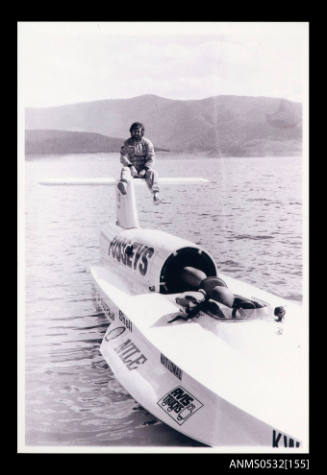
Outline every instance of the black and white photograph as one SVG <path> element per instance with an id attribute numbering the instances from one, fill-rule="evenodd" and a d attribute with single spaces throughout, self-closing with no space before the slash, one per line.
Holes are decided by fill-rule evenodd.
<path id="1" fill-rule="evenodd" d="M 309 454 L 309 407 L 308 144 L 309 22 L 287 21 L 202 22 L 176 21 L 17 21 L 18 70 L 18 453 L 134 453 Z"/>

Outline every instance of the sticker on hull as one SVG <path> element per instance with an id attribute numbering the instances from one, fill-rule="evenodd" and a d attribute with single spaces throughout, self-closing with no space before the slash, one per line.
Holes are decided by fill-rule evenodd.
<path id="1" fill-rule="evenodd" d="M 181 386 L 178 386 L 163 396 L 157 403 L 161 409 L 169 415 L 177 424 L 181 425 L 187 420 L 191 417 L 200 409 L 204 406 L 201 402 L 197 399 L 188 391 Z"/>
<path id="2" fill-rule="evenodd" d="M 275 448 L 285 447 L 286 448 L 291 448 L 296 447 L 296 448 L 300 447 L 300 442 L 278 431 L 274 430 L 273 429 L 272 436 L 272 447 Z"/>
<path id="3" fill-rule="evenodd" d="M 182 380 L 182 376 L 183 374 L 182 370 L 164 355 L 161 353 L 160 357 L 160 361 L 163 366 L 164 366 L 173 374 L 180 380 Z"/>
<path id="4" fill-rule="evenodd" d="M 115 314 L 114 312 L 104 300 L 99 296 L 98 297 L 97 302 L 101 307 L 103 311 L 109 320 L 113 321 L 115 320 Z"/>
<path id="5" fill-rule="evenodd" d="M 125 238 L 119 236 L 115 236 L 111 241 L 107 249 L 107 256 L 112 258 L 117 261 L 123 265 L 139 272 L 142 276 L 146 275 L 148 268 L 149 260 L 154 254 L 154 248 L 147 246 L 137 242 L 131 241 Z"/>
<path id="6" fill-rule="evenodd" d="M 104 337 L 104 340 L 108 342 L 117 338 L 127 329 L 125 327 L 119 326 L 120 327 L 116 327 L 110 330 L 108 329 Z"/>
<path id="7" fill-rule="evenodd" d="M 127 340 L 117 346 L 114 350 L 119 356 L 119 357 L 127 368 L 128 370 L 132 370 L 137 369 L 147 361 L 147 358 L 141 351 L 133 342 L 131 339 L 127 339 Z"/>
<path id="8" fill-rule="evenodd" d="M 133 331 L 133 327 L 132 323 L 120 309 L 119 312 L 119 320 L 124 324 L 127 329 L 131 332 Z"/>

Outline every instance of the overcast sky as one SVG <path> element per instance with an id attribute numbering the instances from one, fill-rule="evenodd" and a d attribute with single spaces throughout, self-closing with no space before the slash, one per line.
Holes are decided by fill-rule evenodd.
<path id="1" fill-rule="evenodd" d="M 308 23 L 290 22 L 274 23 L 256 22 L 252 23 L 194 22 L 126 22 L 18 22 L 18 87 L 19 99 L 26 106 L 50 106 L 103 99 L 128 98 L 144 94 L 154 94 L 171 99 L 198 99 L 223 94 L 282 97 L 301 102 L 307 88 Z"/>

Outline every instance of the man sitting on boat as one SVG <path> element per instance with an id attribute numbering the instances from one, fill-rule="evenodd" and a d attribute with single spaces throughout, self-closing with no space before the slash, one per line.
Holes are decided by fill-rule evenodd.
<path id="1" fill-rule="evenodd" d="M 158 172 L 152 168 L 155 158 L 154 147 L 150 140 L 144 137 L 144 125 L 139 122 L 134 122 L 130 128 L 131 137 L 124 141 L 120 153 L 120 161 L 124 166 L 121 172 L 121 178 L 118 187 L 122 194 L 126 194 L 126 174 L 130 173 L 133 178 L 144 178 L 153 196 L 153 200 L 155 204 L 159 204 L 159 197 Z"/>

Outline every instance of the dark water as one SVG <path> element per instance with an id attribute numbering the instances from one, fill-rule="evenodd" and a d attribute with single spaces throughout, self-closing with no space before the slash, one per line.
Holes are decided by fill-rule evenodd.
<path id="1" fill-rule="evenodd" d="M 25 276 L 26 280 L 25 329 L 26 340 L 25 353 L 25 441 L 27 446 L 92 446 L 195 447 L 201 445 L 183 436 L 156 420 L 133 400 L 114 378 L 110 369 L 99 352 L 99 346 L 106 328 L 106 319 L 97 306 L 88 268 L 99 260 L 98 247 L 99 227 L 115 219 L 115 193 L 113 187 L 49 187 L 37 185 L 41 178 L 118 176 L 120 168 L 118 155 L 88 154 L 57 157 L 31 158 L 26 161 L 25 228 Z M 160 228 L 200 244 L 210 252 L 223 272 L 286 298 L 298 301 L 302 300 L 302 160 L 298 157 L 279 157 L 215 159 L 158 154 L 157 168 L 162 176 L 203 176 L 211 179 L 210 185 L 177 186 L 163 189 L 164 204 L 154 208 L 147 190 L 139 190 L 137 194 L 141 222 L 144 227 Z"/>

